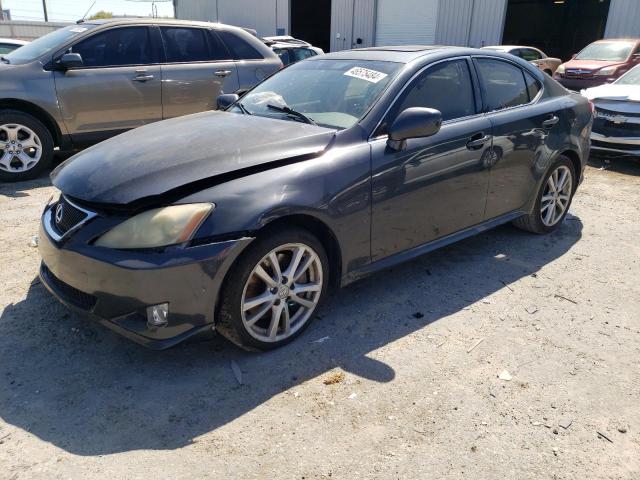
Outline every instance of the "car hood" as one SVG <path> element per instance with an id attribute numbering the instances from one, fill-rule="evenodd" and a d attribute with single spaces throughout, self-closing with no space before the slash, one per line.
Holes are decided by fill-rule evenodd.
<path id="1" fill-rule="evenodd" d="M 591 88 L 584 90 L 584 95 L 591 100 L 610 100 L 619 101 L 640 102 L 640 85 L 607 84 L 597 87 Z"/>
<path id="2" fill-rule="evenodd" d="M 287 160 L 293 161 L 322 153 L 335 135 L 335 130 L 298 122 L 223 112 L 205 112 L 151 124 L 114 137 L 79 153 L 69 159 L 54 170 L 51 176 L 54 185 L 66 195 L 90 203 L 117 205 L 125 205 L 150 197 L 157 197 L 195 182 L 205 182 L 235 171 L 239 174 L 254 172 L 256 168 L 269 168 Z"/>
<path id="3" fill-rule="evenodd" d="M 578 60 L 574 59 L 564 63 L 565 69 L 575 69 L 588 70 L 592 71 L 601 69 L 605 67 L 617 65 L 623 65 L 625 62 L 615 61 L 586 60 Z"/>

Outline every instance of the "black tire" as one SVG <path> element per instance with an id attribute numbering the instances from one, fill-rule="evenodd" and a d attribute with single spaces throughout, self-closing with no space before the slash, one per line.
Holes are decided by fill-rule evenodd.
<path id="1" fill-rule="evenodd" d="M 13 171 L 0 168 L 0 181 L 7 182 L 14 182 L 34 179 L 38 177 L 45 171 L 50 168 L 52 162 L 54 145 L 51 133 L 38 119 L 31 115 L 17 110 L 0 110 L 0 126 L 5 125 L 20 125 L 28 128 L 38 137 L 42 150 L 40 158 L 34 166 L 24 171 Z M 0 150 L 0 156 L 4 154 L 4 151 Z M 0 140 L 5 141 L 5 137 L 1 137 Z M 1 130 L 0 135 L 5 135 Z"/>
<path id="2" fill-rule="evenodd" d="M 292 341 L 304 331 L 313 320 L 318 309 L 326 296 L 329 276 L 329 261 L 322 243 L 312 234 L 302 228 L 283 226 L 279 226 L 265 231 L 252 243 L 231 268 L 222 288 L 220 304 L 216 326 L 218 332 L 237 345 L 247 349 L 270 350 L 280 347 Z M 321 288 L 318 300 L 308 319 L 294 332 L 289 336 L 283 339 L 275 341 L 262 341 L 250 333 L 243 321 L 242 312 L 242 301 L 246 285 L 253 270 L 266 255 L 278 247 L 294 243 L 301 244 L 312 249 L 317 256 L 322 267 L 322 275 Z"/>
<path id="3" fill-rule="evenodd" d="M 577 185 L 577 176 L 573 164 L 570 159 L 565 156 L 561 155 L 551 166 L 547 171 L 537 193 L 533 211 L 532 212 L 517 219 L 512 222 L 518 228 L 537 234 L 549 234 L 561 225 L 569 210 Z M 544 224 L 542 216 L 542 197 L 549 178 L 559 167 L 567 167 L 571 177 L 571 187 L 570 196 L 567 207 L 554 225 L 550 226 Z"/>

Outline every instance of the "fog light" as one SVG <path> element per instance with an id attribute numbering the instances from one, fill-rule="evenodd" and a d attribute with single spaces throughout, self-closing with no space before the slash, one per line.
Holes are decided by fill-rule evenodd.
<path id="1" fill-rule="evenodd" d="M 147 323 L 148 327 L 152 328 L 165 327 L 168 323 L 168 317 L 169 303 L 163 303 L 161 304 L 151 306 L 146 308 L 147 314 Z"/>

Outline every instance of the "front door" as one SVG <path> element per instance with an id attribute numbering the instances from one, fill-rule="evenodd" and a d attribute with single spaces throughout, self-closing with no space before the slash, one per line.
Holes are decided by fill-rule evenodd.
<path id="1" fill-rule="evenodd" d="M 81 143 L 85 140 L 93 142 L 123 131 L 162 119 L 161 85 L 160 68 L 157 64 L 148 26 L 132 26 L 128 27 L 115 27 L 83 39 L 71 47 L 71 51 L 82 56 L 84 65 L 80 68 L 54 72 L 55 84 L 61 112 L 66 126 L 74 142 Z"/>
<path id="2" fill-rule="evenodd" d="M 174 26 L 160 27 L 166 58 L 162 66 L 162 89 L 163 119 L 215 109 L 217 97 L 223 93 L 233 93 L 240 87 L 236 64 L 228 51 L 215 32 L 205 28 Z"/>
<path id="3" fill-rule="evenodd" d="M 410 107 L 426 107 L 440 110 L 444 121 L 441 131 L 430 137 L 407 140 L 405 149 L 398 151 L 389 148 L 384 137 L 372 141 L 372 256 L 374 261 L 443 237 L 483 221 L 491 153 L 491 125 L 488 119 L 479 114 L 479 98 L 475 90 L 467 58 L 437 63 L 429 67 L 414 80 L 396 102 L 382 125 L 383 131 L 400 112 Z"/>

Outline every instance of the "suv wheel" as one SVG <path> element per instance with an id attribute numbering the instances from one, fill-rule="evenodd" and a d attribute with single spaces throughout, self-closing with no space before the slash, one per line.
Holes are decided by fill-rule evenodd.
<path id="1" fill-rule="evenodd" d="M 315 312 L 327 289 L 329 272 L 327 256 L 321 243 L 312 235 L 304 230 L 284 227 L 281 231 L 271 231 L 255 241 L 238 261 L 225 281 L 216 330 L 235 343 L 245 347 L 252 347 L 264 350 L 276 348 L 289 342 L 299 335 L 312 321 Z"/>
<path id="2" fill-rule="evenodd" d="M 37 177 L 51 165 L 53 154 L 53 140 L 50 132 L 40 121 L 31 115 L 17 111 L 9 110 L 0 110 L 0 180 L 9 182 L 33 179 Z"/>
<path id="3" fill-rule="evenodd" d="M 572 162 L 566 156 L 560 156 L 548 171 L 537 194 L 534 211 L 515 220 L 514 225 L 520 228 L 534 233 L 543 234 L 549 233 L 557 228 L 561 224 L 568 212 L 577 186 L 576 176 Z"/>

